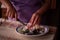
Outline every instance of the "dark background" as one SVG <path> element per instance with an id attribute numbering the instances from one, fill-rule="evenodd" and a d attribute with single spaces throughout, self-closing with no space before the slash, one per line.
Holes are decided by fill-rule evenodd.
<path id="1" fill-rule="evenodd" d="M 0 19 L 2 15 L 1 8 L 1 2 L 0 4 Z"/>
<path id="2" fill-rule="evenodd" d="M 55 40 L 60 40 L 60 26 L 59 22 L 60 18 L 58 17 L 59 18 L 55 20 L 58 20 L 57 27 L 56 33 L 54 39 Z M 56 8 L 58 16 L 60 15 L 60 1 L 58 0 L 57 1 L 57 10 Z"/>

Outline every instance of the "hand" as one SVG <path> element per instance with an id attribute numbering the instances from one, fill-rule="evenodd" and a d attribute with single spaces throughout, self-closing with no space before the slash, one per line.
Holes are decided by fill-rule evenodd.
<path id="1" fill-rule="evenodd" d="M 7 8 L 6 17 L 9 17 L 17 19 L 17 16 L 16 11 L 13 7 L 9 7 Z"/>
<path id="2" fill-rule="evenodd" d="M 35 25 L 40 23 L 40 16 L 36 13 L 34 13 L 31 18 L 28 24 L 27 23 L 27 27 L 31 28 L 31 27 L 35 26 Z"/>
<path id="3" fill-rule="evenodd" d="M 39 26 L 41 19 L 40 15 L 36 14 L 34 21 L 32 24 L 34 24 L 31 26 L 35 26 L 37 23 Z M 32 17 L 33 17 L 33 16 L 32 15 Z"/>
<path id="4" fill-rule="evenodd" d="M 6 17 L 5 18 L 11 17 L 12 19 L 13 17 L 16 18 L 17 17 L 15 8 L 13 6 L 9 0 L 0 0 L 1 3 L 7 8 Z"/>

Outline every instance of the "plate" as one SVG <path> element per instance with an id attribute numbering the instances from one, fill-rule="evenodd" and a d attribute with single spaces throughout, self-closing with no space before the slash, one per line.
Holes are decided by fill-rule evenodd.
<path id="1" fill-rule="evenodd" d="M 24 26 L 25 25 L 22 25 L 18 27 L 17 26 L 16 30 L 21 36 L 32 37 L 42 36 L 48 33 L 49 31 L 49 27 L 45 25 L 40 25 L 40 27 L 44 27 L 45 30 L 44 33 L 39 34 L 35 35 L 32 35 L 22 34 L 17 30 L 21 30 Z"/>

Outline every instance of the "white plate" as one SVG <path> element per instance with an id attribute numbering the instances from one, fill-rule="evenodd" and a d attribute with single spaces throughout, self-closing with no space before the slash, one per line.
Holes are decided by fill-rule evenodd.
<path id="1" fill-rule="evenodd" d="M 45 29 L 44 33 L 39 34 L 35 35 L 28 35 L 19 33 L 19 31 L 17 30 L 21 29 L 22 26 L 16 28 L 16 31 L 22 36 L 31 37 L 35 37 L 44 35 L 49 32 L 49 27 L 48 26 L 44 26 L 42 25 L 40 26 L 45 28 Z"/>

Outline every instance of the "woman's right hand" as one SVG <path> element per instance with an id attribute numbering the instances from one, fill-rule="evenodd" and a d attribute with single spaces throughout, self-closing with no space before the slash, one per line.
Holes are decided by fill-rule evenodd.
<path id="1" fill-rule="evenodd" d="M 9 0 L 0 0 L 1 3 L 5 6 L 6 6 L 7 10 L 6 14 L 6 18 L 10 17 L 13 18 L 17 18 L 16 10 L 15 9 Z M 4 15 L 5 15 L 5 14 L 4 13 Z"/>
<path id="2" fill-rule="evenodd" d="M 8 19 L 8 17 L 17 19 L 17 13 L 14 7 L 8 7 L 6 12 L 6 16 Z"/>

